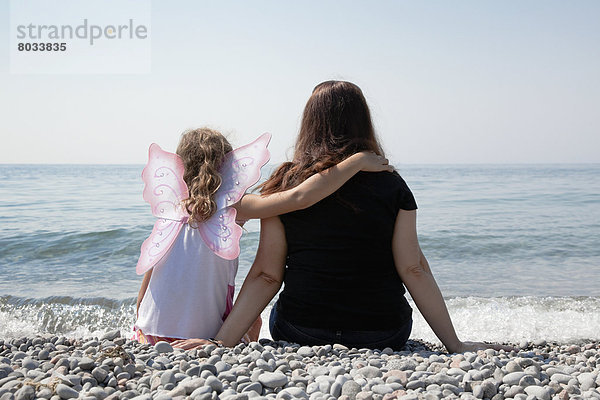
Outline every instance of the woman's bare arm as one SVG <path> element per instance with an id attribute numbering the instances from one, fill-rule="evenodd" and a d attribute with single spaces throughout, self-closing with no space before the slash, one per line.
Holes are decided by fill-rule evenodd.
<path id="1" fill-rule="evenodd" d="M 400 210 L 396 220 L 393 238 L 392 247 L 396 268 L 401 278 L 423 316 L 434 332 L 449 352 L 462 352 L 490 348 L 498 350 L 502 349 L 510 351 L 513 347 L 475 342 L 464 342 L 460 341 L 455 331 L 444 300 L 427 261 L 420 248 L 418 241 L 416 227 L 416 210 L 410 211 Z"/>
<path id="2" fill-rule="evenodd" d="M 287 246 L 284 228 L 278 216 L 261 220 L 260 242 L 255 260 L 244 282 L 235 304 L 231 312 L 215 337 L 216 340 L 220 340 L 225 346 L 233 346 L 237 344 L 252 324 L 277 293 L 282 285 L 287 253 Z"/>
<path id="3" fill-rule="evenodd" d="M 336 165 L 320 173 L 313 175 L 294 188 L 281 192 L 263 196 L 252 194 L 247 194 L 234 206 L 237 211 L 237 219 L 242 220 L 257 218 L 266 218 L 309 207 L 333 193 L 359 171 L 377 172 L 384 171 L 393 171 L 393 167 L 389 165 L 388 160 L 371 152 L 361 152 L 353 155 Z"/>

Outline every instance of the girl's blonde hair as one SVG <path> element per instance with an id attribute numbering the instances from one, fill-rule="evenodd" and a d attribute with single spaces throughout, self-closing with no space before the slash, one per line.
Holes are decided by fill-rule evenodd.
<path id="1" fill-rule="evenodd" d="M 220 132 L 206 128 L 190 130 L 183 133 L 176 151 L 183 161 L 185 171 L 183 178 L 189 189 L 189 198 L 183 201 L 183 205 L 190 216 L 190 222 L 201 222 L 209 218 L 217 211 L 214 196 L 221 184 L 222 179 L 218 171 L 226 154 L 232 150 L 232 146 Z"/>

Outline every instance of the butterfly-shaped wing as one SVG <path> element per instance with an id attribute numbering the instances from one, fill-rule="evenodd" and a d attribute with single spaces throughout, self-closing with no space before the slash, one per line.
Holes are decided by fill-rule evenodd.
<path id="1" fill-rule="evenodd" d="M 136 268 L 137 274 L 143 274 L 154 266 L 157 262 L 161 260 L 171 247 L 188 217 L 186 210 L 181 205 L 181 201 L 188 197 L 188 188 L 183 180 L 184 168 L 182 160 L 175 154 L 164 151 L 156 144 L 151 144 L 149 151 L 149 160 L 142 173 L 142 178 L 145 184 L 143 197 L 151 206 L 152 214 L 160 219 L 155 223 L 152 233 L 142 244 L 140 256 Z"/>
<path id="2" fill-rule="evenodd" d="M 241 227 L 236 224 L 236 210 L 231 206 L 238 202 L 249 188 L 258 182 L 260 175 L 260 169 L 268 162 L 270 155 L 267 146 L 271 138 L 270 133 L 265 133 L 251 143 L 234 150 L 227 154 L 219 172 L 222 178 L 222 183 L 215 195 L 215 201 L 217 205 L 217 212 L 208 220 L 199 226 L 200 233 L 204 241 L 213 252 L 224 259 L 231 260 L 237 258 L 240 252 L 239 242 L 242 232 Z"/>
<path id="3" fill-rule="evenodd" d="M 180 231 L 184 222 L 165 219 L 158 219 L 156 222 L 150 235 L 143 243 L 141 247 L 141 253 L 136 268 L 136 273 L 139 275 L 143 274 L 156 265 L 165 255 L 172 246 Z"/>
<path id="4" fill-rule="evenodd" d="M 157 144 L 152 144 L 149 149 L 149 160 L 142 173 L 142 178 L 145 184 L 143 195 L 144 200 L 150 204 L 152 209 L 152 213 L 155 217 L 179 221 L 184 220 L 188 215 L 186 211 L 181 206 L 181 202 L 189 196 L 187 185 L 183 179 L 184 171 L 183 163 L 180 157 L 176 154 L 162 150 Z"/>

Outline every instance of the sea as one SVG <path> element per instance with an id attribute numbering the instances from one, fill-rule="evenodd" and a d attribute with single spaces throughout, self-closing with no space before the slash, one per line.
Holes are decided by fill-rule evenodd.
<path id="1" fill-rule="evenodd" d="M 572 165 L 396 165 L 418 202 L 418 230 L 421 247 L 430 264 L 460 339 L 517 343 L 538 340 L 566 343 L 600 340 L 600 164 Z M 141 244 L 150 232 L 155 220 L 142 197 L 141 165 L 0 165 L 0 338 L 42 335 L 93 337 L 118 328 L 124 336 L 130 335 L 134 321 L 135 301 L 142 279 L 134 272 Z M 259 221 L 249 221 L 242 238 L 236 291 L 240 287 L 253 261 L 259 240 Z M 410 299 L 414 309 L 414 325 L 411 338 L 440 343 Z M 273 301 L 263 313 L 262 337 L 270 337 L 267 326 L 268 314 Z M 273 165 L 263 168 L 264 177 L 271 172 Z"/>

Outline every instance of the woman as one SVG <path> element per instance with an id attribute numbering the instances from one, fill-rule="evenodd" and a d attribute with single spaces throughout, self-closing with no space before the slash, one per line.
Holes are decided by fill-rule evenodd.
<path id="1" fill-rule="evenodd" d="M 273 338 L 309 345 L 340 343 L 349 347 L 402 348 L 408 338 L 412 326 L 411 309 L 403 295 L 405 285 L 419 309 L 435 333 L 450 352 L 462 352 L 491 347 L 498 349 L 502 346 L 460 341 L 455 332 L 442 296 L 419 245 L 416 230 L 416 203 L 408 187 L 397 173 L 382 172 L 378 173 L 360 173 L 350 180 L 335 194 L 309 208 L 261 221 L 260 243 L 255 261 L 246 279 L 233 309 L 216 338 L 229 346 L 237 344 L 240 338 L 285 282 L 284 288 L 271 314 L 270 327 Z M 368 107 L 360 88 L 350 82 L 326 81 L 315 88 L 305 108 L 293 160 L 280 166 L 262 188 L 263 195 L 295 187 L 308 176 L 324 170 L 357 151 L 372 151 L 384 157 L 374 132 Z"/>

